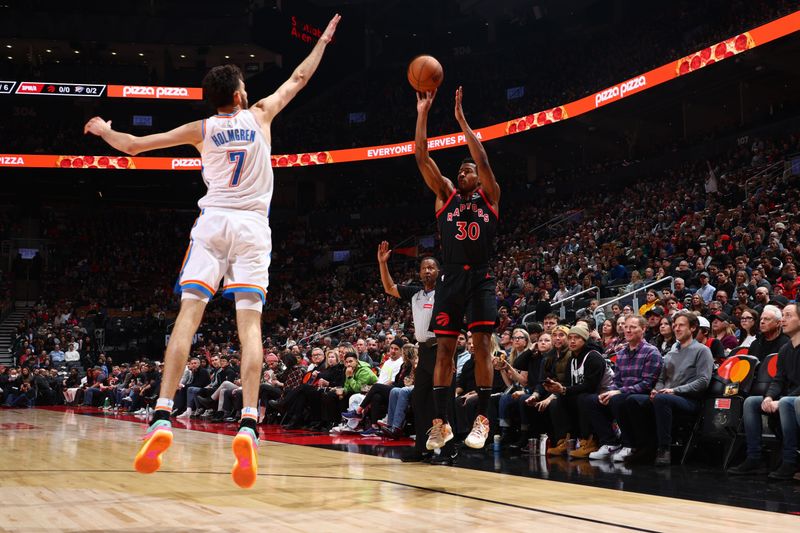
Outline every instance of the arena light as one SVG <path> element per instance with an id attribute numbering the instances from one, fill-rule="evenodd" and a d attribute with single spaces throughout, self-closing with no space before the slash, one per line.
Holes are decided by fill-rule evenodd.
<path id="1" fill-rule="evenodd" d="M 791 14 L 725 40 L 575 101 L 478 129 L 474 132 L 484 141 L 500 138 L 560 122 L 592 111 L 680 77 L 694 72 L 800 30 L 800 10 Z M 0 154 L 0 167 L 110 168 L 152 170 L 199 170 L 200 158 L 134 157 Z M 395 144 L 272 156 L 272 164 L 276 167 L 288 167 L 350 162 L 406 156 L 414 153 L 414 141 L 407 141 Z M 185 87 L 123 86 L 108 85 L 106 93 L 107 97 L 202 100 L 202 89 Z M 428 139 L 429 150 L 438 150 L 466 145 L 463 133 L 452 133 Z M 34 91 L 31 85 L 66 86 L 78 84 L 40 84 L 36 82 L 20 82 L 16 94 L 70 94 L 66 93 Z M 12 87 L 16 82 L 0 82 L 0 89 L 4 83 Z M 21 86 L 29 89 L 20 92 Z"/>

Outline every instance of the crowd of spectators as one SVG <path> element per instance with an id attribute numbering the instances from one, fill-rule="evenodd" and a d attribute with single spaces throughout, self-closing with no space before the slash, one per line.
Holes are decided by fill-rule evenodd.
<path id="1" fill-rule="evenodd" d="M 545 431 L 552 437 L 551 453 L 642 459 L 668 461 L 669 431 L 663 411 L 696 411 L 714 368 L 737 346 L 746 346 L 761 361 L 787 342 L 785 315 L 791 316 L 799 285 L 794 258 L 800 253 L 798 208 L 791 200 L 799 191 L 789 165 L 782 164 L 744 192 L 744 180 L 773 162 L 780 162 L 800 151 L 800 138 L 794 133 L 775 139 L 755 139 L 710 161 L 685 162 L 606 196 L 599 205 L 593 193 L 560 199 L 545 196 L 524 204 L 508 201 L 507 219 L 497 240 L 497 299 L 499 314 L 494 362 L 496 403 L 492 418 L 504 444 L 524 445 L 530 436 Z M 274 280 L 265 314 L 264 369 L 261 390 L 262 419 L 299 427 L 397 437 L 404 435 L 407 396 L 413 394 L 414 334 L 409 310 L 383 295 L 369 251 L 379 239 L 401 239 L 403 226 L 315 234 L 295 226 L 276 249 Z M 143 414 L 158 394 L 160 347 L 129 362 L 116 365 L 96 334 L 121 317 L 139 317 L 142 327 L 163 336 L 177 306 L 169 282 L 191 215 L 165 211 L 113 212 L 100 225 L 97 218 L 52 210 L 44 220 L 43 233 L 57 244 L 42 276 L 47 295 L 18 326 L 13 349 L 16 364 L 0 375 L 4 405 L 19 406 L 59 403 L 105 407 Z M 210 306 L 179 389 L 174 415 L 221 422 L 234 420 L 241 403 L 236 330 L 229 307 L 215 299 Z M 455 432 L 464 435 L 474 407 L 474 371 L 468 334 L 459 341 Z M 627 293 L 668 277 L 674 278 L 639 293 L 640 308 L 631 297 L 603 307 L 598 299 L 576 304 L 578 326 L 559 317 L 550 303 L 588 287 L 598 287 L 600 298 Z M 359 250 L 366 264 L 314 264 L 315 252 L 329 238 Z M 682 344 L 700 364 L 697 375 L 672 374 L 668 362 Z M 610 433 L 604 422 L 621 416 L 655 425 L 651 433 Z M 657 416 L 634 402 L 655 390 L 677 390 L 682 400 L 664 399 Z M 531 233 L 525 230 L 568 209 L 581 213 L 553 231 Z M 409 281 L 416 277 L 414 260 L 395 262 L 395 279 Z M 647 358 L 623 364 L 626 352 L 647 345 Z M 109 244 L 125 240 L 131 245 L 123 249 Z M 328 333 L 329 328 L 349 321 L 345 328 Z M 613 399 L 623 390 L 626 403 Z M 338 425 L 343 411 L 349 421 Z"/>

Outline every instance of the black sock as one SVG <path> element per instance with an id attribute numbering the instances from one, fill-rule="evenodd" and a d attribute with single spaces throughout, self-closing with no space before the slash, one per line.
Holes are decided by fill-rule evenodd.
<path id="1" fill-rule="evenodd" d="M 485 416 L 487 411 L 490 398 L 492 391 L 492 387 L 479 387 L 477 391 L 478 395 L 477 414 Z"/>
<path id="2" fill-rule="evenodd" d="M 445 423 L 447 423 L 447 407 L 449 387 L 443 386 L 433 386 L 434 417 L 440 419 Z"/>
<path id="3" fill-rule="evenodd" d="M 152 415 L 152 422 L 160 420 L 165 420 L 169 421 L 171 412 L 168 410 L 160 409 L 156 409 Z"/>
<path id="4" fill-rule="evenodd" d="M 249 428 L 253 430 L 255 432 L 257 432 L 256 420 L 250 417 L 245 417 L 240 420 L 240 424 L 239 429 L 245 428 Z"/>

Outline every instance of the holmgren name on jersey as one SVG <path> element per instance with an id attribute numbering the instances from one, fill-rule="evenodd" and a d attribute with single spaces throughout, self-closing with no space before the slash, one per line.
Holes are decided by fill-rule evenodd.
<path id="1" fill-rule="evenodd" d="M 223 130 L 211 136 L 211 139 L 217 147 L 221 146 L 230 142 L 237 141 L 254 142 L 256 133 L 254 130 L 244 129 L 236 129 L 231 129 Z"/>

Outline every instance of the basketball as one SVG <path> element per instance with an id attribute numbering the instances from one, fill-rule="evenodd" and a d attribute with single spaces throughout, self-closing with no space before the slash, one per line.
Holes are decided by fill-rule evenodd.
<path id="1" fill-rule="evenodd" d="M 407 73 L 408 80 L 411 85 L 416 91 L 421 92 L 433 91 L 439 87 L 443 80 L 443 70 L 439 61 L 430 55 L 422 55 L 415 58 L 410 62 Z"/>

